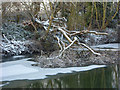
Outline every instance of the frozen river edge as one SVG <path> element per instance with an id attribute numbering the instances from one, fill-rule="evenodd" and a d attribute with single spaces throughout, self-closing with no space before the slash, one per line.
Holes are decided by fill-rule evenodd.
<path id="1" fill-rule="evenodd" d="M 20 60 L 16 61 L 12 61 L 3 63 L 0 64 L 2 67 L 2 71 L 0 75 L 1 75 L 0 77 L 0 81 L 5 81 L 20 80 L 26 79 L 30 80 L 43 79 L 48 77 L 45 75 L 55 75 L 59 73 L 72 73 L 74 71 L 78 72 L 81 71 L 85 71 L 97 68 L 106 67 L 105 65 L 93 65 L 82 67 L 77 67 L 61 68 L 42 68 L 35 66 L 30 65 L 36 63 L 31 61 L 26 61 L 32 58 L 27 58 L 25 59 Z"/>
<path id="2" fill-rule="evenodd" d="M 36 62 L 31 61 L 27 61 L 32 58 L 23 58 L 25 59 L 17 60 L 16 58 L 16 61 L 12 61 L 0 63 L 0 76 L 1 74 L 0 79 L 0 81 L 5 81 L 20 80 L 25 79 L 32 80 L 39 79 L 43 79 L 47 77 L 46 75 L 55 75 L 59 73 L 72 73 L 74 71 L 78 72 L 81 71 L 85 71 L 97 68 L 106 67 L 106 65 L 93 65 L 82 67 L 76 67 L 60 68 L 42 68 L 35 66 L 30 65 L 32 64 L 36 64 Z M 106 44 L 92 47 L 95 48 L 108 48 L 119 49 L 119 44 L 115 43 L 117 44 Z M 18 57 L 20 56 L 15 56 Z"/>

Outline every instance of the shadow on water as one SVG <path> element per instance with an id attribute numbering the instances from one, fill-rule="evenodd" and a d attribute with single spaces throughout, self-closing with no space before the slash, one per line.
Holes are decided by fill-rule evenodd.
<path id="1" fill-rule="evenodd" d="M 119 78 L 118 74 L 120 74 L 120 71 L 118 71 L 119 65 L 114 65 L 112 66 L 108 66 L 104 68 L 101 68 L 88 71 L 80 72 L 74 72 L 70 74 L 60 74 L 52 76 L 48 76 L 48 78 L 40 80 L 34 80 L 32 81 L 28 80 L 12 81 L 7 85 L 3 86 L 3 88 L 119 88 Z M 5 83 L 7 82 L 2 82 Z"/>

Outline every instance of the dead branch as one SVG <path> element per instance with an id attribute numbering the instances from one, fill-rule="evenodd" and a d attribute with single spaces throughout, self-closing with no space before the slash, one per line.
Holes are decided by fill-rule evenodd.
<path id="1" fill-rule="evenodd" d="M 66 27 L 62 27 L 55 25 L 54 25 L 52 21 L 47 24 L 47 27 L 45 23 L 47 22 L 46 21 L 42 22 L 43 21 L 37 21 L 37 23 L 39 23 L 43 25 L 43 27 L 46 27 L 48 32 L 48 29 L 51 29 L 49 28 L 51 25 L 52 29 L 50 32 L 53 33 L 54 36 L 57 40 L 58 45 L 60 48 L 60 54 L 57 56 L 50 58 L 46 58 L 49 59 L 54 59 L 62 56 L 65 51 L 66 50 L 71 47 L 71 46 L 75 44 L 79 46 L 85 47 L 86 48 L 94 54 L 97 55 L 101 55 L 101 54 L 96 52 L 91 48 L 85 44 L 83 43 L 81 43 L 77 40 L 80 40 L 74 35 L 88 34 L 88 33 L 98 35 L 109 35 L 106 33 L 99 32 L 86 30 L 78 31 L 70 31 L 65 28 Z M 59 36 L 58 38 L 57 34 L 56 36 L 56 32 L 60 32 L 61 33 L 57 33 Z M 66 46 L 66 44 L 68 44 L 69 42 L 70 44 Z M 67 42 L 63 40 L 65 40 L 66 38 Z M 64 35 L 65 39 L 63 37 Z M 73 41 L 72 39 L 73 36 Z"/>
<path id="2" fill-rule="evenodd" d="M 59 27 L 59 29 L 64 35 L 67 39 L 67 40 L 70 39 L 71 40 L 71 44 L 64 48 L 64 49 L 59 56 L 61 56 L 65 50 L 71 47 L 75 42 L 76 41 L 78 41 L 78 38 L 76 37 L 75 36 L 73 42 L 70 38 L 66 33 L 66 32 Z M 77 42 L 78 45 L 82 45 L 83 46 L 89 50 L 94 54 L 97 55 L 102 55 L 100 53 L 96 53 L 93 49 L 86 45 L 87 44 Z M 88 31 L 91 33 L 99 35 L 103 34 L 108 35 L 105 33 L 100 33 Z M 87 31 L 85 32 L 83 33 L 85 33 L 89 32 Z"/>
<path id="3" fill-rule="evenodd" d="M 96 52 L 91 48 L 85 44 L 83 43 L 78 43 L 78 45 L 82 45 L 92 52 L 94 54 L 100 56 L 101 54 Z"/>
<path id="4" fill-rule="evenodd" d="M 78 38 L 76 37 L 75 36 L 73 42 L 68 35 L 73 36 L 79 34 L 83 34 L 90 33 L 98 35 L 109 35 L 106 33 L 102 33 L 94 31 L 85 30 L 81 31 L 68 31 L 67 29 L 67 33 L 65 29 L 63 31 L 63 28 L 57 26 L 53 26 L 59 29 L 58 30 L 62 32 L 65 37 L 71 44 L 66 47 L 65 46 L 63 47 L 64 49 L 60 54 L 59 56 L 61 56 L 65 50 L 71 47 L 75 42 L 76 41 L 78 41 Z M 82 45 L 83 46 L 89 50 L 94 54 L 97 55 L 101 55 L 101 54 L 94 51 L 93 49 L 86 45 L 87 44 L 77 42 L 78 45 Z M 71 33 L 73 34 L 70 34 Z"/>
<path id="5" fill-rule="evenodd" d="M 60 48 L 60 52 L 61 52 L 63 48 L 62 47 L 61 43 L 60 45 L 60 40 L 57 36 L 53 36 L 57 39 L 58 43 L 58 44 Z"/>
<path id="6" fill-rule="evenodd" d="M 68 36 L 64 30 L 59 27 L 58 26 L 58 30 L 60 30 L 68 41 L 71 43 L 72 41 L 69 36 Z"/>
<path id="7" fill-rule="evenodd" d="M 32 21 L 31 24 L 34 28 L 35 29 L 35 33 L 37 33 L 38 32 L 36 27 L 33 23 Z"/>
<path id="8" fill-rule="evenodd" d="M 65 50 L 66 50 L 72 46 L 77 40 L 77 37 L 74 37 L 74 40 L 66 47 L 64 47 L 64 49 L 59 55 L 59 57 L 61 57 Z"/>
<path id="9" fill-rule="evenodd" d="M 78 31 L 69 31 L 65 29 L 64 30 L 71 36 L 72 36 L 80 34 L 86 34 L 91 33 L 97 35 L 108 35 L 108 33 L 104 33 L 93 31 L 86 30 Z"/>
<path id="10" fill-rule="evenodd" d="M 103 33 L 94 31 L 84 30 L 83 32 L 84 34 L 89 33 L 91 33 L 97 35 L 108 35 L 108 33 Z"/>
<path id="11" fill-rule="evenodd" d="M 10 42 L 4 34 L 2 34 L 4 39 L 9 43 L 11 43 L 11 40 Z"/>
<path id="12" fill-rule="evenodd" d="M 64 50 L 65 48 L 65 44 L 61 39 L 61 43 L 63 47 Z"/>

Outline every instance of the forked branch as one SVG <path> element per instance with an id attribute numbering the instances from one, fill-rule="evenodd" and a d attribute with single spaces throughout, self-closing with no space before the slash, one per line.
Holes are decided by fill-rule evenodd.
<path id="1" fill-rule="evenodd" d="M 91 33 L 89 34 L 101 35 L 108 35 L 108 33 L 105 33 L 93 31 L 86 30 L 78 31 L 70 31 L 68 30 L 64 27 L 62 27 L 58 25 L 58 26 L 53 24 L 52 22 L 49 22 L 49 26 L 48 27 L 51 26 L 52 30 L 48 31 L 53 34 L 53 35 L 57 40 L 58 45 L 60 48 L 60 54 L 58 56 L 50 58 L 46 58 L 49 59 L 54 59 L 62 56 L 66 49 L 67 51 L 68 48 L 72 48 L 70 47 L 75 44 L 79 46 L 82 46 L 86 48 L 94 54 L 97 55 L 101 55 L 101 54 L 96 52 L 91 48 L 85 44 L 84 43 L 80 43 L 78 37 L 77 39 L 76 35 L 87 34 Z M 39 21 L 40 24 L 43 23 L 42 26 L 43 24 L 46 28 L 48 26 L 45 26 L 47 24 L 44 24 L 43 22 Z M 64 41 L 67 40 L 67 42 Z"/>

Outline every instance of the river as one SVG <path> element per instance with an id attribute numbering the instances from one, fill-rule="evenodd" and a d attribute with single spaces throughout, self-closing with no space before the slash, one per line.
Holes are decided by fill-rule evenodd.
<path id="1" fill-rule="evenodd" d="M 116 88 L 119 90 L 120 88 L 120 66 L 119 64 L 109 65 L 92 65 L 81 67 L 77 67 L 59 68 L 41 68 L 37 66 L 33 66 L 31 65 L 37 63 L 32 61 L 34 58 L 35 55 L 20 55 L 18 56 L 14 56 L 6 58 L 2 58 L 2 63 L 0 63 L 1 68 L 0 70 L 2 70 L 0 73 L 0 87 L 5 88 Z M 112 45 L 108 45 L 110 46 L 114 46 L 114 48 L 116 44 Z M 118 45 L 115 47 L 119 48 Z"/>
<path id="2" fill-rule="evenodd" d="M 120 71 L 118 71 L 119 67 L 119 65 L 113 65 L 109 66 L 101 65 L 93 65 L 84 67 L 80 67 L 62 68 L 51 69 L 49 68 L 45 69 L 43 68 L 32 66 L 30 67 L 31 61 L 27 61 L 31 59 L 31 56 L 27 55 L 25 56 L 15 56 L 7 58 L 4 58 L 6 62 L 3 62 L 2 65 L 2 69 L 5 71 L 2 71 L 2 85 L 1 83 L 2 88 L 119 88 L 119 77 Z M 24 69 L 28 70 L 29 72 L 24 71 Z M 39 72 L 35 71 L 39 68 Z M 29 65 L 26 62 L 29 62 L 30 64 Z M 11 61 L 7 61 L 10 60 L 11 58 Z M 25 66 L 27 67 L 25 68 L 24 68 Z M 20 71 L 23 70 L 22 72 Z M 35 70 L 32 70 L 33 69 Z M 27 66 L 26 65 L 27 64 Z"/>

